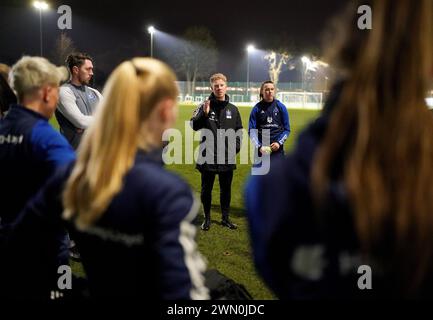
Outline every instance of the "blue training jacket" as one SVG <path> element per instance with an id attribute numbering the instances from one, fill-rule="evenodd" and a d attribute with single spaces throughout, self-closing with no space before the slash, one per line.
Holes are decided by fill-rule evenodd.
<path id="1" fill-rule="evenodd" d="M 268 136 L 270 140 L 270 144 L 274 142 L 278 142 L 282 146 L 290 134 L 290 127 L 289 116 L 285 105 L 275 98 L 271 104 L 264 101 L 261 101 L 254 106 L 251 112 L 249 120 L 249 129 L 248 131 L 251 139 L 257 148 L 261 148 L 263 138 Z M 268 129 L 270 134 L 263 136 L 263 129 Z M 250 131 L 257 128 L 258 132 Z"/>
<path id="2" fill-rule="evenodd" d="M 54 270 L 55 266 L 52 257 L 56 256 L 60 246 L 50 234 L 55 234 L 55 230 L 66 227 L 77 245 L 88 280 L 91 298 L 119 298 L 138 299 L 142 301 L 160 299 L 205 299 L 209 298 L 203 275 L 206 265 L 198 251 L 195 239 L 196 227 L 191 223 L 199 211 L 199 204 L 188 185 L 181 179 L 172 173 L 164 169 L 160 150 L 149 153 L 138 150 L 133 167 L 124 176 L 122 189 L 114 197 L 105 212 L 95 224 L 84 230 L 78 229 L 73 221 L 64 221 L 61 217 L 63 209 L 61 199 L 63 187 L 72 169 L 73 165 L 58 172 L 28 205 L 21 214 L 14 227 L 9 244 L 9 253 L 26 249 L 26 256 L 41 265 L 46 265 L 46 270 Z M 14 256 L 13 263 L 19 263 L 21 258 Z"/>
<path id="3" fill-rule="evenodd" d="M 0 202 L 1 206 L 0 215 L 0 223 L 10 223 L 24 206 L 31 196 L 35 194 L 57 167 L 64 165 L 75 159 L 74 151 L 64 137 L 58 132 L 52 128 L 47 119 L 38 113 L 19 105 L 13 105 L 4 119 L 0 120 Z"/>

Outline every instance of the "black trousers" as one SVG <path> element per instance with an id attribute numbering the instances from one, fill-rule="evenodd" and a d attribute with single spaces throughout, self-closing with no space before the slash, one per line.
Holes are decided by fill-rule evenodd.
<path id="1" fill-rule="evenodd" d="M 233 176 L 233 169 L 225 172 L 201 171 L 201 200 L 203 205 L 205 216 L 210 216 L 210 212 L 212 199 L 212 191 L 216 175 L 218 174 L 219 178 L 220 192 L 220 203 L 221 207 L 222 217 L 228 217 L 229 213 L 231 198 L 231 187 Z"/>

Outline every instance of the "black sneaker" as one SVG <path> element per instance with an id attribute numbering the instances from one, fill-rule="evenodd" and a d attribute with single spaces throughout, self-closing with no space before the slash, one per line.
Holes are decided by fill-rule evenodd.
<path id="1" fill-rule="evenodd" d="M 201 229 L 204 231 L 208 231 L 210 228 L 211 220 L 210 222 L 210 217 L 205 217 L 205 219 L 201 226 Z"/>
<path id="2" fill-rule="evenodd" d="M 69 248 L 69 255 L 71 259 L 77 262 L 79 262 L 81 261 L 81 257 L 76 245 L 72 240 L 71 242 L 71 246 Z"/>
<path id="3" fill-rule="evenodd" d="M 228 227 L 230 229 L 237 229 L 237 225 L 232 223 L 229 219 L 230 218 L 223 218 L 221 222 L 222 226 Z"/>

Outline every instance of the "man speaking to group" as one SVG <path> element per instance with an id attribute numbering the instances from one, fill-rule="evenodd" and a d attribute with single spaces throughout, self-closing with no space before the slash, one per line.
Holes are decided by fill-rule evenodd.
<path id="1" fill-rule="evenodd" d="M 206 133 L 202 131 L 199 156 L 197 160 L 197 168 L 201 174 L 201 199 L 203 206 L 205 218 L 201 228 L 205 231 L 209 230 L 211 222 L 210 213 L 212 197 L 212 190 L 216 175 L 219 175 L 220 193 L 220 199 L 222 215 L 222 225 L 231 229 L 235 229 L 238 227 L 230 221 L 229 216 L 231 196 L 231 187 L 233 176 L 233 170 L 236 169 L 236 154 L 240 151 L 242 136 L 239 134 L 233 135 L 237 139 L 229 139 L 225 133 L 231 129 L 238 133 L 242 131 L 242 123 L 239 111 L 237 107 L 229 102 L 229 98 L 226 94 L 227 88 L 227 79 L 222 73 L 218 73 L 211 76 L 210 81 L 212 92 L 209 98 L 196 109 L 191 120 L 191 125 L 194 131 L 206 129 Z M 218 139 L 218 135 L 222 135 L 223 139 Z"/>

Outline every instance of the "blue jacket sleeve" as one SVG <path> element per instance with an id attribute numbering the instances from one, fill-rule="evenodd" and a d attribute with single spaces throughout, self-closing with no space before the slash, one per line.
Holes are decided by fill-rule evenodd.
<path id="1" fill-rule="evenodd" d="M 15 293 L 21 298 L 25 297 L 45 295 L 47 291 L 56 288 L 58 279 L 57 268 L 61 265 L 69 265 L 68 239 L 61 216 L 62 210 L 61 193 L 63 188 L 65 167 L 59 170 L 48 180 L 46 184 L 26 206 L 10 227 L 11 231 L 7 241 L 5 253 L 7 257 L 4 262 L 8 277 L 5 287 L 18 288 L 22 285 L 27 289 Z M 31 260 L 31 275 L 38 275 L 24 278 L 22 275 L 28 272 L 28 264 Z"/>
<path id="2" fill-rule="evenodd" d="M 159 257 L 158 265 L 161 269 L 160 275 L 161 291 L 163 295 L 163 299 L 174 300 L 180 299 L 185 300 L 204 300 L 209 298 L 208 290 L 204 284 L 204 278 L 203 274 L 206 268 L 206 264 L 199 253 L 195 239 L 196 228 L 192 223 L 198 212 L 200 204 L 193 196 L 192 192 L 186 184 L 182 182 L 176 182 L 176 187 L 167 194 L 161 195 L 165 199 L 160 204 L 156 213 L 157 229 L 157 236 L 156 251 Z"/>
<path id="3" fill-rule="evenodd" d="M 261 233 L 263 230 L 262 228 L 263 218 L 261 214 L 263 211 L 261 197 L 261 188 L 262 176 L 251 176 L 246 186 L 245 193 L 247 216 L 249 223 L 250 235 L 252 247 L 253 248 L 254 260 L 258 270 L 263 274 L 266 274 L 270 271 L 265 262 L 264 255 L 265 254 L 264 243 Z M 269 279 L 268 275 L 263 278 Z"/>
<path id="4" fill-rule="evenodd" d="M 258 109 L 256 105 L 252 110 L 250 114 L 249 123 L 248 133 L 250 137 L 250 138 L 256 147 L 259 148 L 261 147 L 261 144 L 258 138 L 257 129 L 258 131 L 257 120 L 257 113 Z"/>
<path id="5" fill-rule="evenodd" d="M 285 106 L 285 105 L 280 102 L 277 103 L 279 107 L 281 112 L 282 118 L 283 129 L 284 131 L 279 135 L 277 140 L 280 145 L 283 145 L 286 140 L 289 136 L 291 130 L 290 129 L 289 115 Z"/>
<path id="6" fill-rule="evenodd" d="M 279 163 L 273 166 L 270 173 L 265 176 L 255 176 L 250 179 L 246 189 L 247 215 L 249 222 L 254 261 L 257 269 L 259 273 L 266 283 L 273 291 L 280 298 L 286 297 L 289 291 L 290 285 L 288 281 L 290 273 L 290 263 L 293 243 L 294 229 L 293 214 L 297 213 L 290 204 L 293 204 L 293 196 L 288 189 L 288 181 L 285 181 L 286 177 L 283 169 Z"/>
<path id="7" fill-rule="evenodd" d="M 267 284 L 276 294 L 281 299 L 305 298 L 309 294 L 314 293 L 316 282 L 300 278 L 293 268 L 295 252 L 305 244 L 316 243 L 318 235 L 315 222 L 315 215 L 314 202 L 311 195 L 310 174 L 313 158 L 318 142 L 309 134 L 300 135 L 300 141 L 292 154 L 284 159 L 276 159 L 269 173 L 263 176 L 256 176 L 250 179 L 246 189 L 246 201 L 247 215 L 250 226 L 254 260 L 259 273 Z"/>
<path id="8" fill-rule="evenodd" d="M 36 156 L 48 163 L 51 168 L 53 169 L 67 164 L 74 160 L 76 156 L 74 151 L 71 146 L 61 134 L 52 128 L 48 122 L 41 120 L 36 123 L 32 131 L 31 139 L 34 150 Z"/>

